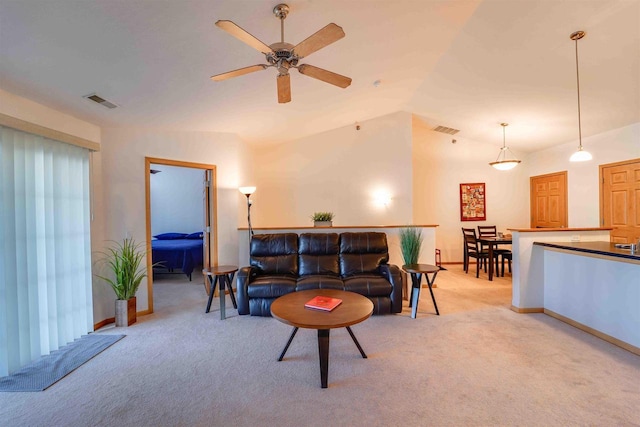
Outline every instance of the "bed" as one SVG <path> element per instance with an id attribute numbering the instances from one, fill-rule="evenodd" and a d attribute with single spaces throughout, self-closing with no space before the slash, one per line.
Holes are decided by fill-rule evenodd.
<path id="1" fill-rule="evenodd" d="M 192 233 L 193 234 L 179 233 L 165 233 L 154 236 L 155 240 L 152 240 L 152 260 L 154 264 L 159 264 L 153 269 L 162 272 L 165 270 L 170 273 L 179 268 L 191 281 L 194 268 L 203 265 L 203 247 L 202 232 Z"/>

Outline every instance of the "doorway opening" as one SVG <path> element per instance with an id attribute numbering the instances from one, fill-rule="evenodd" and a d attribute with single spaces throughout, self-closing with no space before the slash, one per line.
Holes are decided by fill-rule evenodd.
<path id="1" fill-rule="evenodd" d="M 153 263 L 159 261 L 163 262 L 162 267 L 170 272 L 184 273 L 190 280 L 203 283 L 206 290 L 208 284 L 201 270 L 217 264 L 217 201 L 216 166 L 212 165 L 157 158 L 145 157 L 145 198 L 146 220 L 147 266 L 147 279 L 148 311 L 142 314 L 153 314 Z M 158 204 L 152 202 L 152 192 L 156 194 L 161 191 L 164 204 L 170 212 L 163 221 L 154 221 L 155 216 L 152 211 L 162 209 Z M 171 180 L 164 179 L 165 189 L 152 185 L 153 176 L 162 176 L 162 172 L 166 175 L 173 173 Z M 184 187 L 184 182 L 190 182 L 189 189 Z M 154 245 L 158 249 L 154 256 Z M 169 199 L 175 197 L 175 204 Z M 202 248 L 196 247 L 201 242 Z"/>

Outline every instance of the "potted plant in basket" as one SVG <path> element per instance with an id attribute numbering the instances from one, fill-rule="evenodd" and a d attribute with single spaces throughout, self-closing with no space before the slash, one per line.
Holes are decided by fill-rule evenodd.
<path id="1" fill-rule="evenodd" d="M 400 230 L 400 245 L 403 258 L 405 265 L 417 264 L 420 255 L 421 245 L 423 240 L 422 235 L 422 229 L 417 227 L 408 227 Z"/>
<path id="2" fill-rule="evenodd" d="M 314 222 L 314 227 L 332 227 L 332 220 L 334 217 L 334 213 L 330 212 L 316 212 L 310 217 Z"/>
<path id="3" fill-rule="evenodd" d="M 115 309 L 115 318 L 116 326 L 128 326 L 136 322 L 136 299 L 135 295 L 142 280 L 146 275 L 146 269 L 142 262 L 147 252 L 142 249 L 143 244 L 137 244 L 133 238 L 125 238 L 121 243 L 117 242 L 103 253 L 104 257 L 101 261 L 105 262 L 112 277 L 96 276 L 106 281 L 112 288 L 116 294 Z"/>

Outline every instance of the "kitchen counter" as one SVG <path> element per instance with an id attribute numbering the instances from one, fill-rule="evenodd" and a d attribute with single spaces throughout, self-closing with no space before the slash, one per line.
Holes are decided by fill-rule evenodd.
<path id="1" fill-rule="evenodd" d="M 614 244 L 607 241 L 577 242 L 539 242 L 535 241 L 533 245 L 543 246 L 549 248 L 578 252 L 595 256 L 599 258 L 609 257 L 622 262 L 630 260 L 631 262 L 636 261 L 640 264 L 640 253 L 637 249 L 633 255 L 629 249 L 616 248 Z"/>
<path id="2" fill-rule="evenodd" d="M 534 241 L 534 255 L 538 260 L 535 267 L 543 285 L 543 312 L 637 354 L 640 354 L 640 274 L 640 253 L 631 254 L 629 250 L 620 249 L 608 241 L 562 242 L 548 242 Z"/>

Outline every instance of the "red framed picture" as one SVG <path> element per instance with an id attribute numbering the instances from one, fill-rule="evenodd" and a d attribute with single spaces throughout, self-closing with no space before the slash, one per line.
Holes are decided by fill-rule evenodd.
<path id="1" fill-rule="evenodd" d="M 486 221 L 486 202 L 485 183 L 462 183 L 460 186 L 460 211 L 461 221 Z"/>

